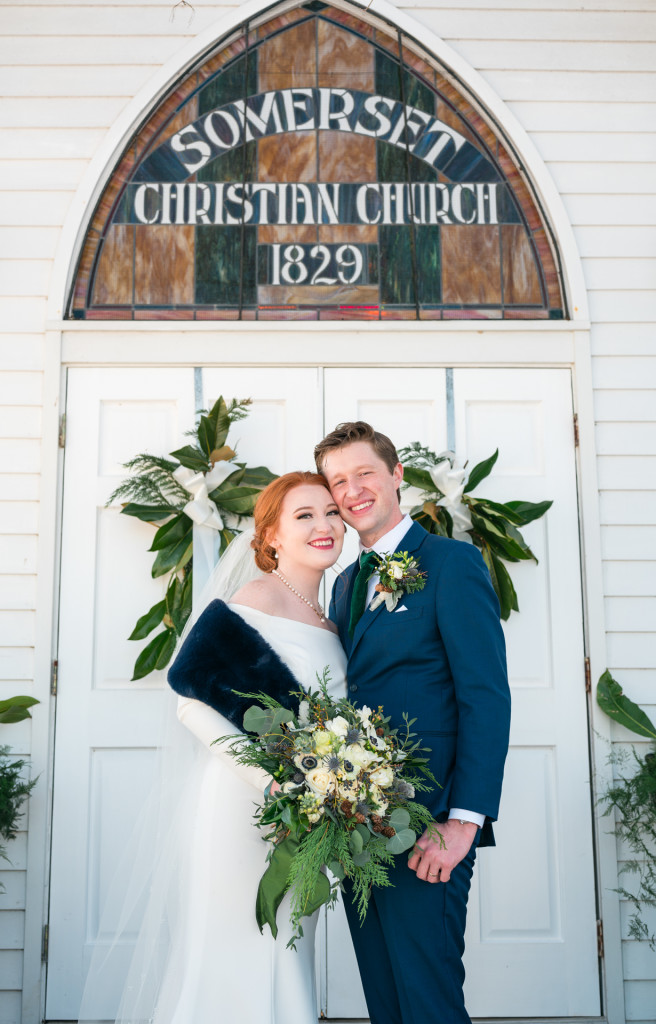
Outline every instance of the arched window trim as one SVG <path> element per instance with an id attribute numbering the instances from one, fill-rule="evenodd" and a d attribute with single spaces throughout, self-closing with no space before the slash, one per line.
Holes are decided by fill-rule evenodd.
<path id="1" fill-rule="evenodd" d="M 566 323 L 578 322 L 581 327 L 588 319 L 587 297 L 580 260 L 572 229 L 560 196 L 537 150 L 517 120 L 482 77 L 445 42 L 414 19 L 384 0 L 374 0 L 367 6 L 345 0 L 330 0 L 334 5 L 383 28 L 402 31 L 405 45 L 423 59 L 438 65 L 440 73 L 452 83 L 491 126 L 511 155 L 541 215 L 561 277 L 567 319 Z M 134 98 L 116 121 L 91 163 L 69 210 L 55 261 L 48 311 L 48 321 L 59 325 L 63 319 L 69 294 L 74 281 L 86 234 L 103 191 L 132 136 L 147 122 L 160 102 L 191 69 L 215 49 L 242 35 L 244 26 L 249 22 L 251 28 L 268 19 L 273 12 L 279 15 L 300 5 L 297 0 L 281 4 L 250 0 L 220 19 L 193 40 L 160 70 Z M 523 328 L 527 328 L 531 321 L 521 321 Z M 502 321 L 508 327 L 512 322 Z"/>

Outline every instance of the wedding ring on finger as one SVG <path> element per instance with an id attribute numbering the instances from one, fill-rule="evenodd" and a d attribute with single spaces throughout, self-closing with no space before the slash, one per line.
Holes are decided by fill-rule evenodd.
<path id="1" fill-rule="evenodd" d="M 438 878 L 439 876 L 439 872 L 436 873 L 428 872 L 428 877 L 434 878 Z"/>

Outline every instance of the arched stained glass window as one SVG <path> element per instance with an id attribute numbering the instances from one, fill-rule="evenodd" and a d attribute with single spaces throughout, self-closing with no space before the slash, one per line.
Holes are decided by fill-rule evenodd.
<path id="1" fill-rule="evenodd" d="M 88 229 L 69 305 L 69 317 L 83 319 L 273 320 L 390 319 L 541 319 L 565 317 L 564 296 L 549 233 L 535 199 L 499 135 L 418 44 L 390 26 L 382 27 L 315 0 L 281 15 L 242 26 L 178 83 L 131 141 L 105 189 Z"/>

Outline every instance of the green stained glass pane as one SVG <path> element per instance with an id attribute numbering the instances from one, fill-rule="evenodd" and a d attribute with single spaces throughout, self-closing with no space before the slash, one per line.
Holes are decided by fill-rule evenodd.
<path id="1" fill-rule="evenodd" d="M 256 93 L 257 87 L 257 51 L 249 51 L 247 61 L 245 56 L 241 57 L 227 67 L 223 69 L 200 90 L 198 98 L 199 115 L 239 99 L 243 99 L 245 95 L 252 95 Z"/>
<path id="2" fill-rule="evenodd" d="M 377 148 L 377 158 L 378 180 L 382 182 L 404 182 L 408 180 L 408 173 L 412 182 L 429 182 L 438 180 L 438 173 L 431 165 L 412 155 L 408 156 L 405 150 L 387 143 L 378 141 L 376 144 Z"/>
<path id="3" fill-rule="evenodd" d="M 375 78 L 376 92 L 384 96 L 401 101 L 402 97 L 398 62 L 382 51 L 376 51 L 375 60 Z M 435 114 L 435 95 L 433 91 L 407 70 L 403 74 L 403 87 L 406 105 L 411 106 L 430 114 Z"/>
<path id="4" fill-rule="evenodd" d="M 243 274 L 242 305 L 253 305 L 256 300 L 255 280 L 256 270 L 256 228 L 247 226 L 243 229 L 244 235 L 243 260 L 242 255 L 241 226 L 228 227 L 200 226 L 196 228 L 195 265 L 195 302 L 200 305 L 238 305 L 240 268 Z"/>
<path id="5" fill-rule="evenodd" d="M 205 182 L 218 182 L 251 181 L 255 180 L 256 170 L 256 141 L 251 141 L 230 151 L 210 162 L 198 171 L 198 180 Z"/>
<path id="6" fill-rule="evenodd" d="M 416 255 L 419 295 L 419 301 L 421 305 L 428 305 L 439 304 L 442 298 L 441 273 L 440 230 L 438 226 L 420 226 L 416 229 Z"/>
<path id="7" fill-rule="evenodd" d="M 380 226 L 379 232 L 380 274 L 380 293 L 381 303 L 385 305 L 415 305 L 415 293 L 413 275 L 411 228 L 404 226 Z"/>

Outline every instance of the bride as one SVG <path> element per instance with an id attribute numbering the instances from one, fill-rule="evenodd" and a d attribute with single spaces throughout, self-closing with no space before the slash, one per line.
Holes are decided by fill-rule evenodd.
<path id="1" fill-rule="evenodd" d="M 232 543 L 216 568 L 208 595 L 169 672 L 169 684 L 178 695 L 177 718 L 195 737 L 196 752 L 204 751 L 174 828 L 179 867 L 173 878 L 165 871 L 166 881 L 152 884 L 144 925 L 121 1004 L 118 1020 L 135 1024 L 152 1020 L 155 1024 L 311 1024 L 317 1020 L 314 960 L 314 936 L 317 914 L 303 922 L 304 936 L 295 951 L 285 947 L 290 936 L 288 895 L 277 912 L 278 936 L 275 941 L 267 928 L 261 935 L 255 920 L 256 895 L 268 848 L 253 821 L 253 812 L 271 778 L 260 769 L 238 765 L 223 744 L 212 744 L 219 737 L 242 732 L 243 711 L 253 702 L 239 693 L 265 691 L 290 706 L 290 690 L 314 688 L 326 665 L 330 671 L 329 691 L 337 698 L 345 695 L 345 656 L 334 626 L 326 619 L 317 597 L 324 570 L 333 565 L 341 552 L 345 528 L 322 476 L 296 471 L 276 479 L 262 491 L 255 506 L 253 539 L 243 535 Z M 172 860 L 164 841 L 159 859 Z M 152 960 L 158 960 L 162 967 L 153 972 Z"/>

